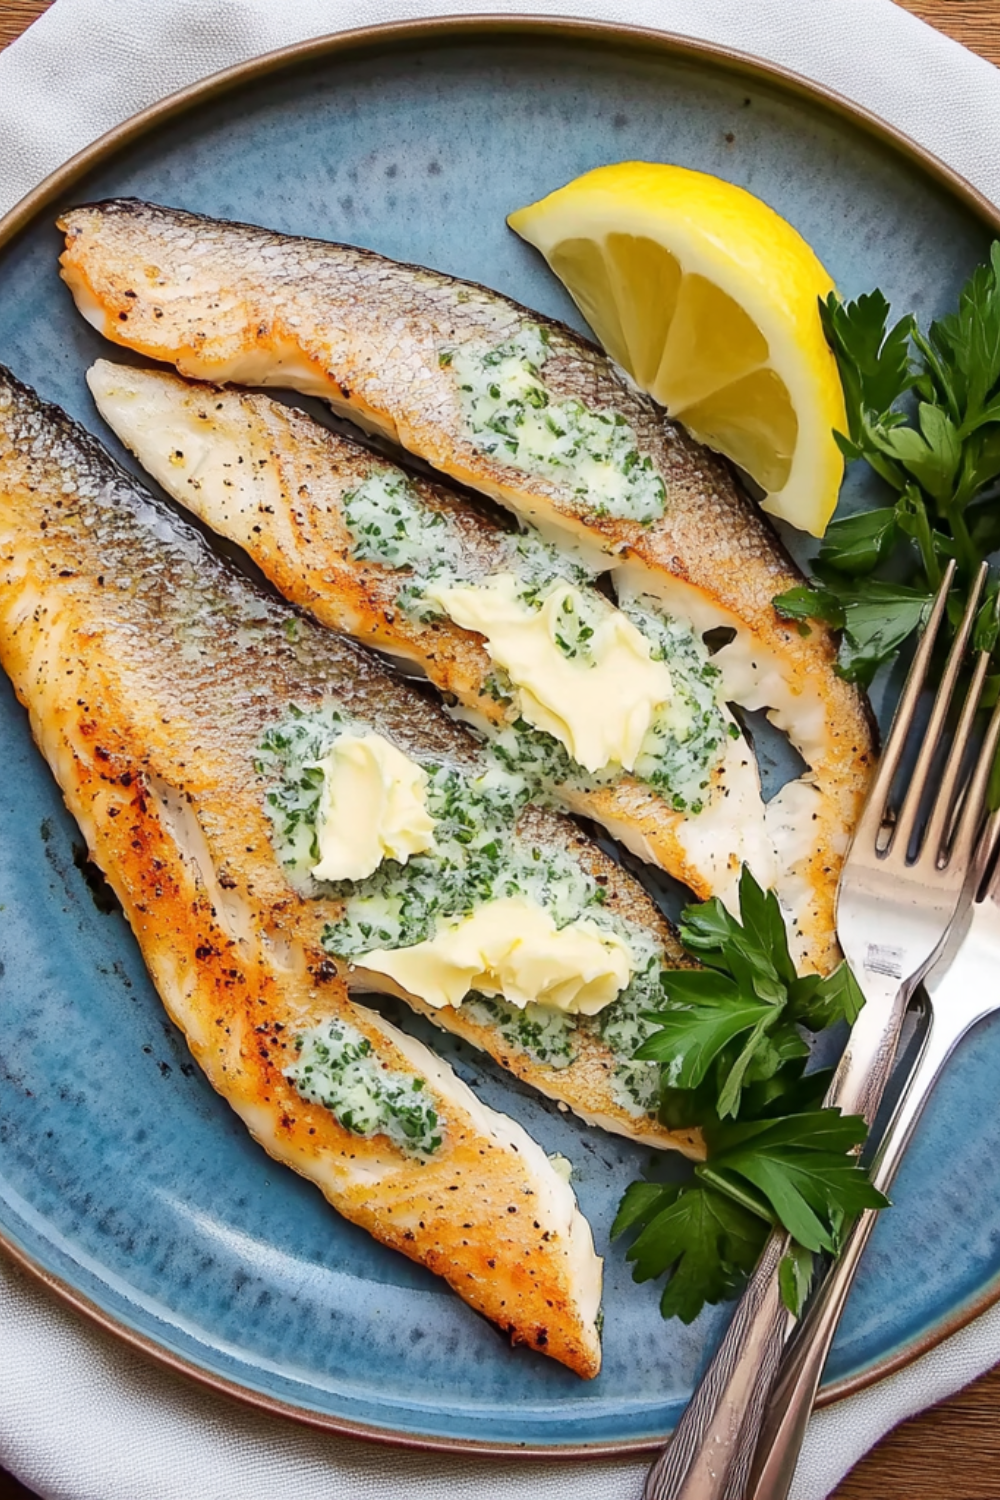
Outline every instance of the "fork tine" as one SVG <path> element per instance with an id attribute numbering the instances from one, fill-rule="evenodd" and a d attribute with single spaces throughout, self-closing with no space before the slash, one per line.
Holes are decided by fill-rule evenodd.
<path id="1" fill-rule="evenodd" d="M 956 798 L 956 789 L 977 713 L 983 685 L 990 662 L 990 653 L 984 651 L 979 654 L 953 740 L 945 769 L 930 812 L 921 851 L 921 858 L 926 853 L 936 862 L 944 852 L 949 833 L 954 834 L 959 824 L 962 807 L 969 788 Z"/>
<path id="2" fill-rule="evenodd" d="M 959 868 L 971 862 L 1000 737 L 1000 699 L 993 712 L 965 797 L 957 830 L 947 855 L 947 863 Z"/>
<path id="3" fill-rule="evenodd" d="M 969 592 L 964 614 L 950 651 L 943 676 L 936 693 L 929 722 L 921 744 L 916 764 L 894 827 L 891 842 L 905 859 L 917 820 L 931 770 L 974 623 L 988 568 L 983 562 Z M 965 707 L 935 804 L 923 847 L 929 849 L 932 829 L 936 827 L 935 857 L 945 828 L 947 816 L 978 702 L 986 665 L 981 654 L 973 684 L 967 695 Z M 939 816 L 940 826 L 934 821 Z"/>
<path id="4" fill-rule="evenodd" d="M 924 686 L 933 649 L 946 607 L 947 597 L 954 577 L 955 565 L 952 560 L 947 566 L 926 625 L 918 643 L 869 795 L 855 831 L 854 842 L 862 847 L 875 845 L 885 817 L 887 800 L 913 720 L 917 704 Z"/>
<path id="5" fill-rule="evenodd" d="M 996 866 L 990 879 L 990 871 L 997 849 L 1000 844 L 1000 808 L 990 814 L 976 851 L 976 861 L 982 877 L 986 879 L 985 890 L 981 886 L 979 894 L 980 899 L 988 896 L 996 900 L 1000 895 L 1000 861 Z"/>

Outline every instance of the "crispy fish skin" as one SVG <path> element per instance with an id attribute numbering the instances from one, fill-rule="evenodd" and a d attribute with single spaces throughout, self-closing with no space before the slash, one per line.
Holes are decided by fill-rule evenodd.
<path id="1" fill-rule="evenodd" d="M 259 685 L 242 721 L 231 724 L 231 753 L 240 759 L 247 785 L 256 784 L 254 807 L 262 806 L 265 788 L 253 768 L 256 746 L 293 701 L 299 708 L 336 697 L 338 707 L 394 739 L 403 753 L 448 761 L 473 774 L 487 767 L 472 737 L 421 693 L 404 683 L 355 645 L 294 616 L 300 636 L 283 671 L 280 648 L 265 658 L 252 642 Z M 506 1041 L 497 1027 L 480 1021 L 466 1008 L 437 1010 L 394 984 L 388 977 L 341 958 L 337 962 L 352 990 L 389 992 L 444 1030 L 463 1037 L 539 1092 L 562 1102 L 588 1123 L 654 1147 L 675 1149 L 695 1159 L 706 1154 L 698 1130 L 669 1131 L 654 1115 L 627 1109 L 612 1086 L 616 1060 L 597 1027 L 582 1021 L 576 1031 L 576 1055 L 568 1067 L 554 1067 Z M 680 968 L 689 962 L 675 935 L 641 886 L 569 819 L 539 808 L 525 808 L 518 831 L 542 849 L 564 852 L 605 887 L 607 909 L 655 940 L 668 966 Z M 269 824 L 263 841 L 255 812 L 255 831 L 243 841 L 268 863 L 267 900 L 280 930 L 294 930 L 295 941 L 319 951 L 322 932 L 342 914 L 342 902 L 328 898 L 303 900 L 293 893 L 271 849 Z M 230 609 L 220 598 L 230 593 L 250 632 L 257 617 L 269 634 L 283 634 L 290 612 L 247 587 L 246 580 L 221 568 L 207 548 L 177 526 L 186 546 L 199 546 L 216 587 L 199 591 L 205 619 L 218 618 Z M 213 657 L 214 693 L 222 693 L 226 673 Z M 189 633 L 208 635 L 208 628 L 192 618 Z M 264 881 L 255 870 L 255 888 L 264 900 Z M 234 662 L 230 667 L 236 678 L 244 667 Z M 93 444 L 106 466 L 113 461 Z M 134 483 L 116 469 L 120 483 Z M 145 495 L 142 504 L 153 507 L 153 499 Z M 189 589 L 193 610 L 194 582 Z"/>
<path id="2" fill-rule="evenodd" d="M 97 860 L 121 900 L 163 1001 L 209 1079 L 268 1152 L 318 1185 L 335 1208 L 379 1239 L 445 1278 L 464 1300 L 512 1335 L 589 1378 L 599 1371 L 600 1262 L 573 1193 L 520 1125 L 486 1107 L 427 1049 L 351 999 L 309 934 L 271 854 L 265 814 L 246 786 L 252 783 L 251 748 L 279 687 L 315 693 L 322 651 L 295 655 L 281 643 L 279 611 L 213 559 L 198 538 L 150 502 L 84 432 L 0 369 L 0 660 L 30 714 L 32 729 Z M 281 1071 L 293 1058 L 296 1031 L 330 1018 L 344 1019 L 368 1038 L 381 1065 L 425 1079 L 444 1123 L 442 1146 L 424 1161 L 408 1157 L 383 1134 L 366 1139 L 342 1127 L 330 1111 L 301 1097 Z M 360 663 L 332 652 L 337 671 Z"/>
<path id="3" fill-rule="evenodd" d="M 108 337 L 201 380 L 280 385 L 323 397 L 363 426 L 385 434 L 458 481 L 488 494 L 533 523 L 560 531 L 607 554 L 618 587 L 656 595 L 699 630 L 729 627 L 736 635 L 716 656 L 731 700 L 766 710 L 805 757 L 812 782 L 776 799 L 772 819 L 790 873 L 781 893 L 796 914 L 799 949 L 813 967 L 827 970 L 836 959 L 833 906 L 840 863 L 865 793 L 875 749 L 862 695 L 834 675 L 835 641 L 819 623 L 805 636 L 777 617 L 770 600 L 801 579 L 763 518 L 737 489 L 725 468 L 623 381 L 605 355 L 570 330 L 483 288 L 354 247 L 280 235 L 128 199 L 75 208 L 59 221 L 68 238 L 61 271 L 84 315 Z M 666 495 L 664 516 L 650 525 L 588 513 L 569 484 L 525 472 L 481 451 L 465 426 L 455 373 L 439 359 L 465 344 L 486 349 L 510 340 L 528 324 L 544 326 L 549 340 L 543 380 L 554 399 L 577 398 L 592 410 L 613 410 L 627 421 L 662 478 Z"/>
<path id="4" fill-rule="evenodd" d="M 513 714 L 491 688 L 493 668 L 482 636 L 443 617 L 422 621 L 398 606 L 401 572 L 382 563 L 356 558 L 343 502 L 374 470 L 390 468 L 386 460 L 265 395 L 190 384 L 167 372 L 121 367 L 99 360 L 87 376 L 101 415 L 169 494 L 219 533 L 241 545 L 284 596 L 322 622 L 417 666 L 440 691 L 453 697 L 473 719 L 501 727 Z M 717 817 L 679 813 L 653 788 L 625 773 L 614 783 L 588 790 L 570 785 L 558 790 L 564 805 L 607 826 L 633 851 L 685 883 L 702 899 L 734 888 L 744 860 L 763 878 L 774 853 L 765 845 L 764 812 L 752 750 L 743 738 L 727 743 L 725 761 L 714 770 L 707 800 Z M 451 489 L 395 470 L 411 484 L 422 504 L 448 519 L 461 547 L 460 576 L 471 583 L 509 568 L 509 533 Z M 715 827 L 720 814 L 726 817 L 725 833 Z"/>
<path id="5" fill-rule="evenodd" d="M 305 899 L 293 889 L 274 851 L 264 803 L 268 784 L 255 768 L 261 740 L 287 713 L 291 703 L 304 710 L 332 702 L 349 717 L 388 735 L 405 754 L 452 764 L 472 775 L 487 768 L 473 739 L 418 690 L 409 687 L 354 644 L 294 615 L 216 559 L 203 540 L 145 494 L 81 429 L 71 426 L 73 450 L 90 455 L 93 477 L 89 494 L 121 493 L 122 505 L 113 510 L 91 497 L 88 512 L 104 541 L 86 555 L 87 600 L 93 603 L 93 579 L 105 577 L 103 599 L 114 601 L 112 563 L 129 586 L 117 628 L 129 651 L 121 666 L 136 700 L 131 715 L 153 712 L 144 730 L 150 745 L 160 745 L 164 782 L 176 781 L 173 756 L 190 777 L 210 766 L 200 777 L 207 805 L 199 815 L 222 886 L 252 870 L 255 922 L 277 944 L 319 954 L 325 972 L 331 965 L 320 938 L 341 917 L 344 903 L 332 898 Z M 385 977 L 339 959 L 337 964 L 354 990 L 389 990 L 447 1030 L 461 1035 L 543 1093 L 564 1102 L 586 1121 L 651 1145 L 704 1154 L 697 1131 L 669 1132 L 654 1116 L 625 1109 L 611 1088 L 615 1058 L 596 1027 L 582 1022 L 577 1032 L 578 1051 L 571 1065 L 556 1069 L 505 1041 L 497 1028 L 476 1022 L 465 1008 L 437 1010 L 398 989 Z M 688 963 L 671 929 L 636 880 L 603 853 L 572 821 L 541 809 L 527 808 L 517 831 L 535 847 L 565 854 L 604 886 L 607 909 L 658 944 L 669 967 Z M 47 520 L 44 531 L 46 558 L 57 557 L 55 523 Z M 165 680 L 165 654 L 180 655 L 176 680 Z M 224 815 L 217 805 L 216 780 L 233 793 Z M 12 475 L 19 458 L 13 444 L 4 457 L 4 470 Z M 146 524 L 130 523 L 119 538 L 115 525 L 135 513 Z M 67 546 L 90 534 L 82 521 Z M 297 622 L 293 641 L 284 630 L 291 617 Z M 65 591 L 70 580 L 58 579 L 48 586 Z M 164 529 L 165 540 L 158 544 L 153 528 Z"/>

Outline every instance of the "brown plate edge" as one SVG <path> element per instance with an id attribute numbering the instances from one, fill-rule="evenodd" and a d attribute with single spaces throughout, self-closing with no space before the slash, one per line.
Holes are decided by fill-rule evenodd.
<path id="1" fill-rule="evenodd" d="M 846 97 L 787 68 L 723 45 L 648 28 L 575 19 L 487 13 L 381 24 L 313 38 L 233 65 L 170 95 L 119 124 L 73 155 L 0 218 L 0 250 L 90 171 L 156 127 L 257 78 L 327 56 L 428 41 L 502 34 L 589 39 L 596 44 L 613 42 L 699 62 L 709 61 L 724 70 L 775 84 L 790 94 L 815 102 L 904 155 L 958 199 L 1000 237 L 1000 209 L 967 180 L 902 131 Z M 458 1438 L 421 1437 L 325 1415 L 266 1396 L 182 1358 L 120 1321 L 71 1285 L 38 1263 L 0 1230 L 0 1247 L 20 1268 L 97 1325 L 171 1371 L 251 1407 L 314 1428 L 395 1447 L 438 1452 L 471 1452 L 485 1456 L 559 1460 L 607 1457 L 655 1452 L 668 1437 L 554 1448 L 525 1444 L 493 1444 Z M 816 1406 L 825 1406 L 855 1394 L 914 1362 L 1000 1301 L 999 1274 L 978 1295 L 902 1347 L 854 1375 L 822 1387 Z"/>

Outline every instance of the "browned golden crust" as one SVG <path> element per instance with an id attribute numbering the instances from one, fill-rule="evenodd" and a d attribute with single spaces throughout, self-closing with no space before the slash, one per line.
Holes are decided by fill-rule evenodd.
<path id="1" fill-rule="evenodd" d="M 344 499 L 370 475 L 375 459 L 370 451 L 266 396 L 183 382 L 163 372 L 121 372 L 121 381 L 153 381 L 184 405 L 198 437 L 218 446 L 239 444 L 241 457 L 224 489 L 204 477 L 200 469 L 185 477 L 176 469 L 162 479 L 170 493 L 217 532 L 241 544 L 284 596 L 322 622 L 417 666 L 439 690 L 482 719 L 500 725 L 517 714 L 490 689 L 494 670 L 482 636 L 443 617 L 423 622 L 397 607 L 400 573 L 375 561 L 356 559 L 344 512 Z M 680 835 L 685 818 L 649 786 L 626 774 L 612 785 L 584 791 L 566 787 L 561 794 L 565 806 L 629 836 L 630 844 L 704 899 L 714 893 L 709 874 L 691 855 Z M 414 476 L 409 480 L 428 509 L 447 516 L 460 540 L 462 577 L 471 582 L 509 566 L 509 532 L 468 500 L 441 485 Z M 724 795 L 725 773 L 716 772 L 713 789 Z"/>
<path id="2" fill-rule="evenodd" d="M 443 1276 L 466 1302 L 523 1341 L 590 1377 L 600 1368 L 592 1295 L 581 1295 L 577 1268 L 596 1268 L 586 1223 L 550 1199 L 551 1181 L 543 1153 L 515 1124 L 484 1110 L 447 1070 L 429 1076 L 445 1125 L 443 1145 L 426 1163 L 406 1157 L 383 1136 L 364 1139 L 342 1128 L 331 1113 L 302 1099 L 283 1075 L 297 1029 L 339 1015 L 368 1036 L 382 1065 L 411 1074 L 424 1072 L 380 1017 L 352 1003 L 316 940 L 316 919 L 289 889 L 270 850 L 267 822 L 252 770 L 252 748 L 280 690 L 315 693 L 322 654 L 290 650 L 279 626 L 286 615 L 215 561 L 196 536 L 156 509 L 80 430 L 0 371 L 0 660 L 30 714 L 32 729 L 98 862 L 118 894 L 164 1002 L 207 1075 L 269 1152 L 318 1184 L 336 1208 L 382 1241 Z M 322 636 L 331 682 L 351 669 L 362 693 L 384 691 L 386 680 L 353 649 L 339 657 Z"/>
<path id="3" fill-rule="evenodd" d="M 791 702 L 822 725 L 808 758 L 818 797 L 812 850 L 793 872 L 807 895 L 799 924 L 811 963 L 824 970 L 835 960 L 833 904 L 842 855 L 865 793 L 874 750 L 863 697 L 834 674 L 835 643 L 826 627 L 817 624 L 807 637 L 778 618 L 770 601 L 799 578 L 768 524 L 736 488 L 724 466 L 621 381 L 610 362 L 586 340 L 493 292 L 353 247 L 294 238 L 133 201 L 114 201 L 75 209 L 59 221 L 68 234 L 62 272 L 81 306 L 108 336 L 196 378 L 254 384 L 265 378 L 297 389 L 325 394 L 335 408 L 384 433 L 463 484 L 492 496 L 530 520 L 556 524 L 602 547 L 616 563 L 635 563 L 651 590 L 683 591 L 686 611 L 709 610 L 714 624 L 733 624 L 748 652 L 773 662 Z M 667 500 L 663 518 L 649 527 L 584 512 L 579 498 L 555 477 L 527 474 L 479 451 L 463 424 L 456 381 L 437 356 L 465 341 L 494 346 L 517 333 L 527 321 L 545 324 L 550 338 L 544 380 L 556 398 L 576 396 L 597 409 L 613 409 L 626 419 L 663 477 Z"/>
<path id="4" fill-rule="evenodd" d="M 133 717 L 140 717 L 146 744 L 168 757 L 156 772 L 176 788 L 180 766 L 186 794 L 211 798 L 198 812 L 220 876 L 237 879 L 250 864 L 262 927 L 280 943 L 291 941 L 318 952 L 324 928 L 338 920 L 342 904 L 329 898 L 304 900 L 292 890 L 272 850 L 264 806 L 267 784 L 254 768 L 260 740 L 295 705 L 305 710 L 333 700 L 349 717 L 377 726 L 408 754 L 450 761 L 472 772 L 486 768 L 475 742 L 422 693 L 408 687 L 355 645 L 298 617 L 294 640 L 286 633 L 289 609 L 261 594 L 212 555 L 199 535 L 163 510 L 156 524 L 176 540 L 172 547 L 135 522 L 134 511 L 155 506 L 92 440 L 54 408 L 44 408 L 44 418 L 32 417 L 71 471 L 77 500 L 71 513 L 62 499 L 54 501 L 44 529 L 48 593 L 61 598 L 78 576 L 87 599 L 100 577 L 107 651 L 128 675 Z M 701 1155 L 697 1133 L 668 1131 L 654 1116 L 633 1113 L 619 1104 L 610 1086 L 611 1054 L 593 1029 L 579 1064 L 559 1070 L 517 1053 L 517 1074 L 581 1115 L 623 1135 Z M 640 886 L 563 817 L 540 811 L 534 815 L 533 837 L 591 863 L 610 885 L 609 907 L 657 939 L 669 964 L 685 963 L 675 936 Z M 473 1039 L 505 1066 L 515 1055 L 495 1030 L 473 1025 L 450 1008 L 435 1015 L 436 1023 Z M 8 473 L 34 459 L 21 451 L 28 437 L 12 442 L 5 456 Z M 389 987 L 383 976 L 365 975 L 366 989 Z M 178 658 L 169 674 L 164 671 L 164 645 Z M 93 495 L 119 495 L 115 506 L 94 502 Z M 71 562 L 59 577 L 60 547 Z M 224 810 L 219 798 L 221 785 L 227 788 Z M 605 1067 L 586 1063 L 599 1054 Z"/>

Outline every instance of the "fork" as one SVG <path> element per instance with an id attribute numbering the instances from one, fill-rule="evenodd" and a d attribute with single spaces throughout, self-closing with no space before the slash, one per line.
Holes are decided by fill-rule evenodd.
<path id="1" fill-rule="evenodd" d="M 968 928 L 954 962 L 939 963 L 926 980 L 930 998 L 928 1025 L 919 1055 L 873 1162 L 872 1175 L 875 1186 L 885 1194 L 891 1185 L 922 1110 L 956 1047 L 979 1021 L 1000 1008 L 996 979 L 1000 958 L 1000 864 L 978 888 Z M 797 1460 L 825 1362 L 861 1257 L 877 1218 L 877 1211 L 868 1209 L 857 1220 L 838 1259 L 829 1270 L 792 1339 L 773 1391 L 754 1461 L 752 1479 L 746 1500 L 784 1500 L 793 1480 Z M 985 876 L 1000 845 L 1000 813 L 992 814 L 977 853 L 977 870 Z"/>
<path id="2" fill-rule="evenodd" d="M 873 1122 L 896 1054 L 902 1020 L 911 996 L 939 954 L 959 909 L 970 901 L 972 856 L 1000 724 L 1000 706 L 966 786 L 961 774 L 989 658 L 981 651 L 917 854 L 909 854 L 988 571 L 985 565 L 977 573 L 936 695 L 907 792 L 895 819 L 890 812 L 890 796 L 910 734 L 955 575 L 949 564 L 916 651 L 876 776 L 843 867 L 838 902 L 838 936 L 867 1002 L 853 1028 L 825 1101 Z M 743 1500 L 770 1392 L 794 1321 L 782 1303 L 778 1272 L 791 1240 L 783 1230 L 771 1234 L 724 1336 L 669 1443 L 648 1472 L 643 1500 Z"/>

